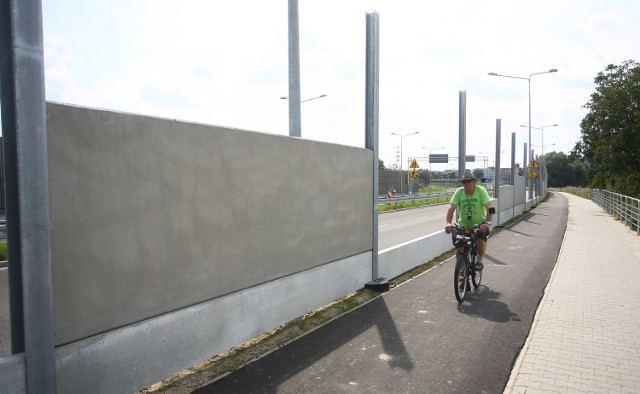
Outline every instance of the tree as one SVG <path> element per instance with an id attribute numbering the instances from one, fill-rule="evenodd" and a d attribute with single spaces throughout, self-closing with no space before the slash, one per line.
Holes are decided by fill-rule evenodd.
<path id="1" fill-rule="evenodd" d="M 600 72 L 595 79 L 596 89 L 588 103 L 583 106 L 590 111 L 581 122 L 581 138 L 572 152 L 572 156 L 579 158 L 586 165 L 591 179 L 590 187 L 600 188 L 640 198 L 640 126 L 640 63 L 629 59 L 620 65 L 608 65 L 604 72 Z"/>
<path id="2" fill-rule="evenodd" d="M 426 185 L 430 184 L 432 177 L 432 176 L 429 170 L 427 169 L 419 169 L 418 172 L 419 179 L 422 180 L 425 185 Z"/>
<path id="3" fill-rule="evenodd" d="M 383 161 L 384 160 L 379 159 L 379 169 L 381 170 L 386 169 L 385 165 Z"/>
<path id="4" fill-rule="evenodd" d="M 480 168 L 476 169 L 474 169 L 473 172 L 474 176 L 478 179 L 483 178 L 484 176 L 484 170 Z"/>
<path id="5" fill-rule="evenodd" d="M 515 166 L 515 174 L 518 176 L 524 176 L 524 171 L 521 167 L 519 163 L 516 163 Z"/>
<path id="6" fill-rule="evenodd" d="M 557 187 L 574 186 L 583 187 L 588 185 L 587 165 L 578 159 L 574 157 L 567 156 L 564 152 L 554 152 L 544 154 L 543 160 L 547 169 L 549 187 Z"/>

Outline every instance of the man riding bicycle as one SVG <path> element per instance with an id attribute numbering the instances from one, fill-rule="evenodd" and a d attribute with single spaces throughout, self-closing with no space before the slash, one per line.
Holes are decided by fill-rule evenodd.
<path id="1" fill-rule="evenodd" d="M 463 186 L 457 189 L 450 201 L 450 205 L 447 211 L 446 218 L 445 230 L 447 234 L 451 233 L 453 225 L 452 226 L 453 215 L 456 210 L 458 211 L 458 226 L 465 229 L 473 229 L 474 226 L 480 224 L 480 227 L 476 234 L 478 256 L 475 267 L 476 270 L 480 270 L 484 267 L 482 262 L 486 249 L 486 245 L 494 210 L 489 196 L 485 188 L 476 184 L 478 180 L 471 171 L 467 169 L 460 181 Z M 464 248 L 457 248 L 456 254 L 464 253 Z"/>

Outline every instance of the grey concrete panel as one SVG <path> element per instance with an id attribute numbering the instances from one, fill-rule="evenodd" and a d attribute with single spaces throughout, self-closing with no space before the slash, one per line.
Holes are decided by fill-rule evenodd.
<path id="1" fill-rule="evenodd" d="M 507 209 L 511 209 L 514 206 L 515 188 L 513 185 L 507 185 L 505 186 L 500 186 L 499 197 L 500 195 L 499 202 L 499 206 L 495 208 L 500 212 Z"/>
<path id="2" fill-rule="evenodd" d="M 451 241 L 451 236 L 446 234 L 444 229 L 391 248 L 380 251 L 379 256 L 379 276 L 389 279 L 393 278 L 416 267 L 425 263 L 447 251 L 453 248 Z"/>
<path id="3" fill-rule="evenodd" d="M 27 392 L 26 385 L 26 378 L 25 353 L 20 353 L 9 356 L 0 358 L 0 394 L 19 394 Z"/>
<path id="4" fill-rule="evenodd" d="M 233 347 L 345 295 L 362 288 L 370 279 L 371 253 L 368 252 L 270 282 L 125 327 L 59 347 L 56 352 L 59 393 L 90 393 L 94 394 L 129 393 L 139 390 Z M 285 298 L 290 301 L 283 305 Z"/>
<path id="5" fill-rule="evenodd" d="M 371 152 L 363 149 L 233 129 L 48 103 L 47 108 L 55 342 L 59 345 L 280 278 L 372 249 Z"/>
<path id="6" fill-rule="evenodd" d="M 523 204 L 527 201 L 526 197 L 525 186 L 526 178 L 522 176 L 516 176 L 514 180 L 515 194 L 515 196 L 514 205 L 518 205 Z"/>

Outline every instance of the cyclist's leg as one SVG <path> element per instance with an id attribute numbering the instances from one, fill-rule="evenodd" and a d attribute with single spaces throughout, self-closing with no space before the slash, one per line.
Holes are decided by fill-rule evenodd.
<path id="1" fill-rule="evenodd" d="M 486 250 L 487 244 L 488 233 L 483 233 L 477 230 L 476 235 L 476 248 L 478 256 L 476 263 L 476 269 L 483 269 L 483 261 Z"/>
<path id="2" fill-rule="evenodd" d="M 476 242 L 478 255 L 479 256 L 483 257 L 486 251 L 486 249 L 487 241 L 479 237 Z"/>

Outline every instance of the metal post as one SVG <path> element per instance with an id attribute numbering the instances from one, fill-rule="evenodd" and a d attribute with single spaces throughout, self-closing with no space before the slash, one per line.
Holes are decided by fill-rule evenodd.
<path id="1" fill-rule="evenodd" d="M 496 173 L 494 179 L 494 198 L 499 199 L 500 175 L 500 158 L 501 136 L 501 119 L 496 119 L 496 146 L 495 161 L 495 165 Z M 499 218 L 495 221 L 499 223 Z"/>
<path id="2" fill-rule="evenodd" d="M 528 113 L 529 111 L 528 118 L 529 118 L 528 123 L 528 146 L 531 147 L 531 75 L 528 79 Z M 533 196 L 533 179 L 532 175 L 529 179 L 529 189 L 528 194 L 530 200 Z M 532 161 L 532 155 L 529 156 L 529 161 Z M 532 164 L 531 171 L 534 170 L 533 166 Z"/>
<path id="3" fill-rule="evenodd" d="M 636 208 L 637 215 L 636 226 L 636 231 L 637 235 L 640 235 L 640 202 L 638 202 L 638 206 Z"/>
<path id="4" fill-rule="evenodd" d="M 516 147 L 515 149 L 516 143 L 516 133 L 512 131 L 511 152 L 511 168 L 510 181 L 510 185 L 515 185 L 515 163 Z"/>
<path id="5" fill-rule="evenodd" d="M 301 137 L 301 105 L 300 82 L 300 67 L 299 44 L 299 28 L 298 5 L 298 0 L 289 0 L 288 5 L 288 42 L 289 46 L 288 50 L 289 70 L 289 135 L 293 137 Z"/>
<path id="6" fill-rule="evenodd" d="M 366 15 L 366 72 L 365 123 L 365 132 L 366 148 L 373 151 L 373 188 L 372 192 L 373 208 L 373 226 L 372 275 L 372 281 L 379 278 L 378 260 L 378 188 L 379 166 L 378 162 L 379 152 L 379 21 L 377 13 L 371 13 Z"/>
<path id="7" fill-rule="evenodd" d="M 55 393 L 55 360 L 53 334 L 52 286 L 49 231 L 48 166 L 47 152 L 46 113 L 44 86 L 44 63 L 42 13 L 41 1 L 28 1 L 8 0 L 0 3 L 1 26 L 0 49 L 1 58 L 0 69 L 2 96 L 2 120 L 5 155 L 7 206 L 8 261 L 12 271 L 10 277 L 12 336 L 24 334 L 23 343 L 12 342 L 12 352 L 25 351 L 27 393 Z M 15 303 L 22 301 L 22 313 L 14 316 Z M 12 290 L 20 287 L 14 280 L 21 277 L 21 298 Z"/>
<path id="8" fill-rule="evenodd" d="M 400 152 L 400 196 L 402 196 L 403 188 L 403 136 L 400 136 L 401 139 Z"/>
<path id="9" fill-rule="evenodd" d="M 527 175 L 527 164 L 526 160 L 527 156 L 527 151 L 528 147 L 527 143 L 524 143 L 523 162 L 524 164 L 523 169 L 523 173 L 525 176 L 526 177 Z M 525 180 L 525 189 L 526 187 L 526 179 Z M 526 201 L 526 197 L 525 195 L 525 199 Z"/>
<path id="10" fill-rule="evenodd" d="M 458 179 L 460 179 L 464 173 L 466 162 L 465 164 L 466 152 L 466 91 L 460 91 L 459 94 L 459 144 L 458 167 Z M 458 183 L 456 181 L 456 186 Z"/>

